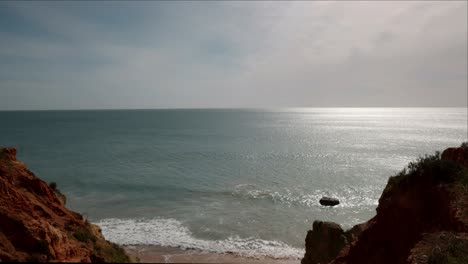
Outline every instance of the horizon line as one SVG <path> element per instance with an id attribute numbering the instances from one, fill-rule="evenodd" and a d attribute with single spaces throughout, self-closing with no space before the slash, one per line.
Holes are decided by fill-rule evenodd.
<path id="1" fill-rule="evenodd" d="M 65 109 L 0 109 L 0 112 L 6 112 L 47 111 L 121 111 L 144 110 L 270 110 L 293 109 L 317 109 L 332 108 L 339 109 L 337 108 L 346 109 L 386 109 L 384 108 L 391 109 L 407 108 L 418 109 L 438 109 L 436 108 L 455 109 L 468 108 L 468 106 L 434 106 L 430 107 L 426 106 L 385 106 L 380 107 L 370 106 L 324 106 L 320 107 L 177 107 L 155 108 L 87 108 Z"/>

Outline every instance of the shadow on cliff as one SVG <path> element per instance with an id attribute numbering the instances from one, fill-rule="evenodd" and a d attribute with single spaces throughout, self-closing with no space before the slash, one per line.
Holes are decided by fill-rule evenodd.
<path id="1" fill-rule="evenodd" d="M 301 264 L 323 263 L 340 264 L 355 264 L 377 263 L 381 264 L 418 263 L 438 264 L 447 263 L 468 263 L 468 144 L 464 143 L 461 147 L 446 149 L 441 155 L 438 151 L 433 155 L 427 155 L 410 164 L 397 175 L 390 178 L 380 198 L 376 216 L 363 224 L 357 225 L 350 230 L 345 231 L 335 223 L 315 221 L 306 238 L 306 252 Z"/>

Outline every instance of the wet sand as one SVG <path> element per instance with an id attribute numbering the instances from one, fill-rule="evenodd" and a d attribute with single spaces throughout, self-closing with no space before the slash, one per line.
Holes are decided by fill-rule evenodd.
<path id="1" fill-rule="evenodd" d="M 261 257 L 263 258 L 252 258 L 240 256 L 232 253 L 217 253 L 205 252 L 197 250 L 185 250 L 178 248 L 155 246 L 137 246 L 123 246 L 128 255 L 134 258 L 138 258 L 140 262 L 149 263 L 233 263 L 256 264 L 265 264 L 269 263 L 276 264 L 300 264 L 300 259 L 277 259 Z"/>

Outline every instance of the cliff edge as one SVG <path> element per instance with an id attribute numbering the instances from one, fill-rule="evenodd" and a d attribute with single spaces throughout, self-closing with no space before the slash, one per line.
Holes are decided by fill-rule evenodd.
<path id="1" fill-rule="evenodd" d="M 123 250 L 117 245 L 105 240 L 99 227 L 88 222 L 83 216 L 64 207 L 64 197 L 55 189 L 37 177 L 21 162 L 16 159 L 16 148 L 0 148 L 0 261 L 61 262 L 129 262 L 130 260 Z"/>
<path id="2" fill-rule="evenodd" d="M 329 239 L 330 236 L 320 237 L 321 233 L 329 234 L 332 227 L 337 230 L 333 225 L 316 227 L 315 222 L 313 229 L 308 232 L 316 235 L 307 235 L 306 242 L 306 252 L 301 264 L 329 263 L 334 264 L 364 264 L 368 263 L 391 264 L 409 263 L 416 264 L 468 263 L 468 146 L 465 142 L 460 148 L 448 148 L 441 154 L 427 155 L 410 164 L 397 175 L 390 178 L 380 198 L 376 216 L 365 223 L 354 227 L 354 237 L 345 236 L 349 231 L 338 230 L 338 239 Z M 320 245 L 324 241 L 328 246 Z"/>

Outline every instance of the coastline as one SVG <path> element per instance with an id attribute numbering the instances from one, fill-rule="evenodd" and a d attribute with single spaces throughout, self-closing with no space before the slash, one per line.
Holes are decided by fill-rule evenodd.
<path id="1" fill-rule="evenodd" d="M 128 245 L 123 247 L 126 253 L 131 257 L 138 260 L 143 263 L 234 263 L 257 264 L 265 264 L 269 263 L 276 264 L 300 264 L 301 260 L 299 259 L 277 259 L 266 257 L 261 257 L 255 258 L 242 256 L 232 253 L 219 253 L 209 252 L 191 249 L 183 249 L 179 248 L 150 245 Z"/>
<path id="2" fill-rule="evenodd" d="M 431 263 L 468 263 L 468 214 L 467 210 L 468 192 L 468 142 L 463 142 L 460 147 L 449 148 L 444 151 L 418 158 L 399 173 L 390 177 L 380 198 L 376 216 L 365 222 L 345 232 L 337 223 L 314 221 L 312 229 L 307 232 L 304 257 L 282 258 L 266 257 L 254 254 L 244 255 L 227 250 L 218 250 L 213 252 L 198 250 L 191 247 L 166 247 L 141 244 L 130 244 L 122 247 L 105 239 L 103 229 L 87 220 L 84 216 L 65 208 L 66 199 L 62 198 L 55 182 L 49 184 L 38 178 L 21 162 L 16 160 L 16 148 L 0 148 L 0 223 L 0 261 L 41 262 L 108 262 L 127 263 L 131 261 L 147 263 L 252 263 L 304 264 L 331 263 L 335 264 L 376 263 L 386 264 L 405 263 L 417 264 L 429 259 Z M 278 252 L 277 248 L 273 246 L 273 252 Z M 395 225 L 395 221 L 403 224 Z"/>

